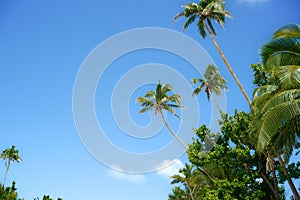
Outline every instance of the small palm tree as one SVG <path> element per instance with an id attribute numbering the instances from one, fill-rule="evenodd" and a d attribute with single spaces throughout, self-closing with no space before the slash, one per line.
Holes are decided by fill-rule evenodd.
<path id="1" fill-rule="evenodd" d="M 4 186 L 6 179 L 7 175 L 10 165 L 10 163 L 16 161 L 16 162 L 20 162 L 22 160 L 20 156 L 18 154 L 19 151 L 15 149 L 15 147 L 13 144 L 12 147 L 9 149 L 5 149 L 0 156 L 0 159 L 6 160 L 6 169 L 4 177 L 3 184 Z"/>
<path id="2" fill-rule="evenodd" d="M 179 117 L 176 113 L 174 109 L 175 108 L 183 108 L 180 104 L 181 97 L 177 94 L 172 94 L 170 97 L 167 93 L 172 92 L 172 86 L 168 84 L 162 85 L 159 80 L 159 82 L 156 87 L 156 91 L 148 91 L 144 97 L 139 97 L 137 98 L 137 102 L 141 103 L 141 107 L 145 107 L 140 110 L 140 114 L 150 110 L 155 109 L 155 114 L 160 114 L 166 126 L 171 133 L 181 144 L 186 150 L 188 148 L 187 147 L 184 143 L 175 133 L 171 128 L 167 122 L 163 113 L 163 109 L 164 110 L 173 114 L 177 117 Z"/>
<path id="3" fill-rule="evenodd" d="M 187 191 L 189 197 L 191 197 L 188 199 L 194 200 L 194 193 L 197 188 L 197 186 L 194 179 L 198 177 L 192 172 L 195 172 L 194 168 L 193 170 L 193 165 L 187 164 L 185 164 L 185 167 L 180 169 L 179 172 L 179 174 L 176 174 L 170 177 L 171 178 L 173 179 L 171 183 L 171 184 L 175 184 L 179 183 L 183 184 Z"/>
<path id="4" fill-rule="evenodd" d="M 224 29 L 225 18 L 227 17 L 231 18 L 231 13 L 224 9 L 224 0 L 200 0 L 199 4 L 195 3 L 191 3 L 182 7 L 184 7 L 184 11 L 179 13 L 173 18 L 172 22 L 175 22 L 178 18 L 183 17 L 188 18 L 184 25 L 183 30 L 184 30 L 192 23 L 198 18 L 199 19 L 197 23 L 198 28 L 199 32 L 204 39 L 207 31 L 216 48 L 228 69 L 230 73 L 236 82 L 241 91 L 250 106 L 251 102 L 250 99 L 244 89 L 233 70 L 216 41 L 214 37 L 216 33 L 215 29 L 212 24 L 212 21 L 216 21 Z"/>
<path id="5" fill-rule="evenodd" d="M 220 74 L 217 68 L 213 65 L 208 65 L 203 76 L 205 77 L 203 78 L 205 79 L 197 78 L 192 79 L 192 83 L 195 84 L 200 83 L 200 85 L 193 91 L 193 95 L 198 95 L 202 90 L 204 88 L 207 95 L 207 99 L 210 100 L 210 98 L 212 98 L 214 103 L 220 112 L 221 112 L 221 110 L 218 104 L 213 96 L 213 92 L 214 93 L 219 96 L 220 96 L 222 91 L 221 90 L 227 89 L 226 85 L 226 81 Z"/>

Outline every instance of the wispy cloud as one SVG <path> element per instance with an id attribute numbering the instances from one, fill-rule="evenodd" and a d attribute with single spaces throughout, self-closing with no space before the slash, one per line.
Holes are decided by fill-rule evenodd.
<path id="1" fill-rule="evenodd" d="M 119 169 L 119 172 L 118 170 L 110 169 L 108 171 L 108 175 L 115 179 L 115 180 L 124 181 L 128 181 L 135 184 L 139 184 L 145 182 L 146 180 L 144 175 L 142 174 L 131 174 L 122 172 L 121 168 L 117 167 L 113 167 L 116 169 Z"/>
<path id="2" fill-rule="evenodd" d="M 270 1 L 268 0 L 237 0 L 238 3 L 245 3 L 249 4 L 254 5 L 265 2 Z"/>
<path id="3" fill-rule="evenodd" d="M 178 173 L 178 170 L 183 167 L 183 166 L 182 162 L 178 159 L 176 159 L 172 161 L 168 160 L 166 160 L 162 163 L 161 164 L 158 168 L 165 166 L 168 166 L 157 172 L 158 174 L 169 178 L 171 176 Z M 170 164 L 171 163 L 173 164 Z"/>

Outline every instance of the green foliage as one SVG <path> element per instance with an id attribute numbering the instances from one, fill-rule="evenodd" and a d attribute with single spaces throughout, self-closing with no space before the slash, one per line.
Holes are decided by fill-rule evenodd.
<path id="1" fill-rule="evenodd" d="M 140 103 L 143 108 L 140 110 L 140 114 L 150 110 L 155 109 L 155 114 L 156 114 L 160 113 L 163 109 L 177 116 L 175 111 L 174 108 L 183 108 L 180 104 L 181 97 L 177 94 L 173 94 L 169 96 L 170 95 L 167 94 L 172 92 L 172 85 L 168 84 L 163 85 L 159 82 L 156 87 L 156 91 L 148 91 L 144 97 L 138 97 L 136 101 Z"/>
<path id="2" fill-rule="evenodd" d="M 257 85 L 259 87 L 266 85 L 270 84 L 269 83 L 269 76 L 265 71 L 263 65 L 260 63 L 256 64 L 251 64 L 251 67 L 253 71 L 254 81 L 253 79 L 253 84 Z"/>
<path id="3" fill-rule="evenodd" d="M 42 199 L 41 200 L 53 200 L 49 195 L 44 195 Z M 39 198 L 37 197 L 38 198 L 34 198 L 34 200 L 40 200 Z M 63 200 L 60 198 L 56 199 L 59 200 Z"/>
<path id="4" fill-rule="evenodd" d="M 184 6 L 184 11 L 179 13 L 174 17 L 172 21 L 175 22 L 178 18 L 183 17 L 188 18 L 183 27 L 183 31 L 198 18 L 197 27 L 200 34 L 204 39 L 206 36 L 206 31 L 208 31 L 214 35 L 216 35 L 216 32 L 214 27 L 213 26 L 211 21 L 216 21 L 223 29 L 226 17 L 230 17 L 231 19 L 231 13 L 225 10 L 224 7 L 224 3 L 226 3 L 222 0 L 204 0 L 206 1 L 201 1 L 197 4 L 198 3 L 191 3 L 189 4 Z"/>
<path id="5" fill-rule="evenodd" d="M 172 184 L 182 184 L 178 187 L 183 191 L 188 199 L 192 192 L 194 199 L 249 199 L 270 199 L 271 193 L 265 181 L 257 181 L 262 179 L 261 174 L 266 173 L 265 166 L 265 158 L 257 155 L 249 137 L 248 130 L 251 117 L 248 113 L 235 111 L 234 116 L 223 115 L 222 125 L 220 133 L 213 133 L 204 125 L 195 130 L 195 137 L 187 152 L 191 164 L 186 164 L 184 169 L 180 169 L 179 174 L 170 177 L 173 178 Z M 266 174 L 267 178 L 271 183 L 271 177 Z M 209 176 L 213 178 L 211 180 Z"/>
<path id="6" fill-rule="evenodd" d="M 300 135 L 300 125 L 298 122 L 300 118 L 300 45 L 298 42 L 300 31 L 299 25 L 291 24 L 283 27 L 274 33 L 273 39 L 262 47 L 261 54 L 264 65 L 258 64 L 252 66 L 254 73 L 254 83 L 260 87 L 256 89 L 253 96 L 254 100 L 252 104 L 252 110 L 253 118 L 251 132 L 253 141 L 256 145 L 256 149 L 261 152 L 272 146 L 279 152 L 283 153 L 286 159 L 288 159 L 296 145 Z"/>
<path id="7" fill-rule="evenodd" d="M 289 175 L 288 177 L 284 175 L 283 169 L 280 165 L 278 166 L 277 166 L 279 181 L 279 183 L 283 184 L 283 183 L 289 179 L 293 178 L 296 179 L 300 178 L 300 161 L 296 162 L 298 163 L 292 163 L 287 166 L 287 170 Z"/>
<path id="8" fill-rule="evenodd" d="M 0 199 L 3 200 L 25 200 L 23 199 L 18 199 L 18 195 L 17 190 L 15 186 L 16 183 L 14 182 L 12 182 L 12 186 L 10 187 L 11 186 L 4 187 L 4 185 L 0 185 Z"/>

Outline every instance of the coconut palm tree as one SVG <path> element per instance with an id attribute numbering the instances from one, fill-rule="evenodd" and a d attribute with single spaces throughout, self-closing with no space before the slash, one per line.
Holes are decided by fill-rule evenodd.
<path id="1" fill-rule="evenodd" d="M 216 41 L 214 37 L 216 33 L 214 26 L 212 25 L 212 21 L 216 21 L 224 29 L 225 18 L 227 17 L 231 18 L 231 13 L 224 9 L 224 0 L 200 0 L 199 4 L 195 3 L 191 3 L 182 7 L 184 7 L 184 11 L 179 13 L 173 18 L 172 22 L 175 22 L 178 18 L 183 17 L 188 18 L 184 25 L 183 30 L 184 30 L 192 23 L 198 18 L 197 24 L 199 32 L 204 39 L 208 33 L 216 48 L 228 69 L 230 73 L 236 82 L 241 91 L 249 105 L 249 107 L 251 103 L 250 99 L 244 89 L 233 70 L 223 53 Z"/>
<path id="2" fill-rule="evenodd" d="M 176 117 L 180 118 L 176 113 L 174 109 L 175 108 L 183 108 L 180 104 L 180 102 L 181 98 L 179 94 L 173 94 L 169 96 L 168 93 L 172 92 L 172 86 L 169 84 L 162 85 L 159 80 L 159 82 L 156 87 L 156 91 L 148 91 L 144 97 L 139 97 L 137 98 L 137 102 L 139 102 L 143 108 L 140 110 L 140 114 L 150 110 L 155 109 L 155 114 L 160 114 L 166 126 L 171 133 L 186 150 L 188 148 L 185 144 L 177 135 L 171 128 L 167 122 L 165 117 L 163 113 L 163 109 L 170 113 L 174 114 Z"/>
<path id="3" fill-rule="evenodd" d="M 300 31 L 299 25 L 288 25 L 275 32 L 273 40 L 262 47 L 261 52 L 262 59 L 264 66 L 264 70 L 268 75 L 269 80 L 267 85 L 262 86 L 256 89 L 254 94 L 252 106 L 253 119 L 251 125 L 251 134 L 258 152 L 267 154 L 268 158 L 277 158 L 287 177 L 289 176 L 285 165 L 292 153 L 300 138 L 300 51 L 300 45 L 298 42 Z M 299 195 L 291 179 L 292 178 L 288 178 L 288 182 L 296 199 L 300 199 Z M 285 159 L 285 163 L 281 156 L 282 154 Z"/>
<path id="4" fill-rule="evenodd" d="M 180 169 L 179 172 L 180 173 L 169 177 L 173 179 L 171 183 L 171 184 L 175 184 L 179 183 L 183 184 L 186 189 L 187 193 L 188 193 L 189 199 L 194 200 L 194 192 L 197 188 L 197 186 L 194 179 L 198 177 L 194 174 L 194 172 L 193 165 L 187 164 L 185 164 L 185 167 Z"/>
<path id="5" fill-rule="evenodd" d="M 179 170 L 178 174 L 176 174 L 170 177 L 171 178 L 172 178 L 171 184 L 182 184 L 185 188 L 185 195 L 187 199 L 192 200 L 197 199 L 197 195 L 202 192 L 201 191 L 201 186 L 208 185 L 212 187 L 214 187 L 213 183 L 214 180 L 203 167 L 196 167 L 195 165 L 191 164 L 185 164 L 185 166 Z"/>
<path id="6" fill-rule="evenodd" d="M 10 167 L 10 163 L 16 161 L 16 162 L 20 162 L 22 160 L 20 156 L 18 154 L 19 151 L 15 149 L 15 147 L 13 144 L 12 147 L 9 149 L 5 149 L 0 156 L 0 159 L 6 160 L 6 169 L 4 177 L 3 184 L 4 185 L 6 180 L 7 174 Z"/>
<path id="7" fill-rule="evenodd" d="M 200 85 L 193 91 L 193 95 L 198 95 L 201 91 L 204 87 L 205 89 L 205 93 L 207 94 L 207 98 L 209 101 L 211 97 L 213 101 L 219 111 L 222 112 L 218 104 L 213 95 L 213 93 L 214 93 L 219 96 L 221 95 L 222 90 L 227 89 L 226 85 L 226 81 L 220 74 L 218 70 L 215 66 L 210 64 L 206 69 L 203 76 L 205 77 L 203 78 L 205 79 L 197 78 L 192 79 L 192 83 L 195 84 L 200 83 Z"/>

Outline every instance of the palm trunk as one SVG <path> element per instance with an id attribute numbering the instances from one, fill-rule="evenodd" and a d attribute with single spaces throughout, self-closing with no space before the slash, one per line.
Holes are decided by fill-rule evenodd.
<path id="1" fill-rule="evenodd" d="M 158 110 L 161 115 L 164 122 L 168 129 L 171 133 L 179 142 L 179 144 L 180 142 L 182 146 L 187 150 L 188 147 L 184 144 L 184 143 L 175 133 L 171 128 L 167 122 L 161 110 Z M 213 179 L 211 175 L 209 173 L 205 168 L 202 168 L 201 170 L 209 179 L 213 184 Z"/>
<path id="2" fill-rule="evenodd" d="M 212 177 L 207 170 L 203 167 L 201 168 L 203 169 L 200 169 L 209 179 L 212 183 L 213 185 L 214 181 Z"/>
<path id="3" fill-rule="evenodd" d="M 232 69 L 226 58 L 215 40 L 213 35 L 206 24 L 207 23 L 204 23 L 205 27 L 209 34 L 216 48 L 224 62 L 228 69 L 230 73 L 236 82 L 242 93 L 247 101 L 250 107 L 251 103 L 250 98 L 248 96 L 240 82 L 235 74 Z"/>
<path id="4" fill-rule="evenodd" d="M 5 183 L 8 172 L 10 166 L 10 162 L 8 160 L 8 162 L 5 173 L 3 183 L 3 187 L 5 184 Z"/>
<path id="5" fill-rule="evenodd" d="M 292 191 L 295 198 L 295 200 L 300 200 L 300 198 L 296 188 L 295 187 L 295 186 L 292 180 L 290 179 L 292 178 L 288 178 L 288 180 L 287 180 L 290 187 Z M 277 157 L 280 164 L 283 169 L 285 176 L 288 177 L 289 175 L 284 162 L 283 161 L 280 155 L 278 153 Z"/>
<path id="6" fill-rule="evenodd" d="M 186 149 L 188 148 L 185 144 L 175 133 L 171 128 L 167 122 L 161 110 L 159 110 L 159 112 L 161 115 L 164 122 L 168 129 L 171 133 L 183 147 Z"/>
<path id="7" fill-rule="evenodd" d="M 276 199 L 274 200 L 280 200 L 279 194 L 278 193 L 274 187 L 270 182 L 269 180 L 263 172 L 260 172 L 260 174 L 261 176 L 268 186 L 272 193 L 274 198 Z"/>
<path id="8" fill-rule="evenodd" d="M 278 183 L 275 169 L 274 168 L 272 169 L 273 181 L 274 189 L 277 195 L 279 194 Z M 281 199 L 279 197 L 279 196 L 275 198 Z"/>
<path id="9" fill-rule="evenodd" d="M 189 191 L 190 199 L 193 200 L 194 200 L 193 193 L 193 192 L 190 186 L 187 184 L 187 187 Z"/>
<path id="10" fill-rule="evenodd" d="M 208 90 L 213 102 L 220 113 L 221 115 L 223 113 L 220 107 L 215 98 L 210 90 Z"/>

